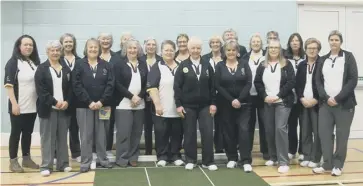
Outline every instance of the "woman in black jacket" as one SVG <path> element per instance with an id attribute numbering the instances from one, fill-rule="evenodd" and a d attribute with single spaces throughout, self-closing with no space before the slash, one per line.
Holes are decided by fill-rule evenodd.
<path id="1" fill-rule="evenodd" d="M 124 50 L 122 50 L 122 56 L 123 60 L 114 61 L 115 83 L 116 107 L 115 116 L 115 120 L 117 132 L 116 137 L 116 165 L 123 167 L 130 165 L 134 167 L 137 166 L 137 161 L 140 153 L 139 148 L 140 138 L 141 138 L 144 121 L 144 114 L 145 102 L 144 100 L 146 92 L 146 85 L 148 69 L 145 61 L 141 61 L 140 58 L 142 54 L 142 49 L 138 41 L 130 38 L 125 44 Z"/>
<path id="2" fill-rule="evenodd" d="M 85 58 L 78 60 L 72 72 L 72 85 L 76 98 L 76 107 L 77 121 L 80 129 L 81 139 L 81 163 L 80 172 L 88 172 L 90 168 L 95 170 L 97 162 L 93 161 L 92 152 L 93 140 L 95 140 L 98 160 L 102 167 L 113 168 L 106 156 L 106 132 L 109 130 L 107 126 L 109 126 L 109 119 L 111 108 L 110 108 L 112 100 L 111 99 L 113 93 L 114 81 L 112 70 L 110 67 L 109 63 L 99 58 L 101 50 L 99 42 L 97 39 L 92 38 L 87 40 L 84 51 Z"/>
<path id="3" fill-rule="evenodd" d="M 60 171 L 69 172 L 73 169 L 69 165 L 67 138 L 67 134 L 70 121 L 68 106 L 71 101 L 72 97 L 71 81 L 70 76 L 71 70 L 63 65 L 60 59 L 62 44 L 58 41 L 51 41 L 47 44 L 46 51 L 48 56 L 48 60 L 38 66 L 35 76 L 36 91 L 38 96 L 37 105 L 37 110 L 40 121 L 41 151 L 42 158 L 41 171 L 41 176 L 49 176 L 53 169 L 53 158 L 56 150 L 58 155 L 56 155 L 57 161 L 56 169 Z"/>
<path id="4" fill-rule="evenodd" d="M 295 74 L 292 65 L 283 58 L 280 42 L 276 40 L 272 40 L 269 44 L 268 49 L 266 53 L 265 62 L 258 67 L 254 83 L 258 93 L 265 102 L 264 113 L 265 111 L 265 126 L 268 149 L 270 160 L 265 163 L 266 166 L 271 166 L 279 164 L 278 173 L 285 173 L 289 171 L 288 144 L 288 128 L 287 124 L 290 111 L 294 101 L 294 94 L 292 90 L 295 85 Z"/>
<path id="5" fill-rule="evenodd" d="M 239 50 L 239 46 L 237 42 L 233 40 L 228 40 L 223 47 L 226 58 L 223 62 L 219 63 L 216 67 L 215 78 L 215 85 L 218 92 L 217 100 L 220 104 L 218 105 L 220 117 L 220 124 L 223 128 L 222 130 L 225 143 L 225 149 L 228 160 L 227 168 L 236 168 L 238 160 L 237 146 L 238 146 L 240 155 L 240 160 L 245 172 L 251 172 L 252 168 L 251 164 L 252 162 L 250 142 L 251 141 L 249 127 L 251 101 L 249 92 L 252 85 L 252 75 L 248 63 L 245 61 L 238 61 L 237 56 Z"/>
<path id="6" fill-rule="evenodd" d="M 35 121 L 36 119 L 36 103 L 37 97 L 36 93 L 34 77 L 36 69 L 40 62 L 36 42 L 30 35 L 23 35 L 16 40 L 14 47 L 12 56 L 6 64 L 5 69 L 4 87 L 6 88 L 9 99 L 9 110 L 11 125 L 11 130 L 9 142 L 9 150 L 10 162 L 9 167 L 10 171 L 19 173 L 20 172 L 24 172 L 24 169 L 19 165 L 17 156 L 20 137 L 21 135 L 21 142 L 23 158 L 22 166 L 27 168 L 38 169 L 39 165 L 35 164 L 30 155 L 31 140 Z"/>
<path id="7" fill-rule="evenodd" d="M 350 132 L 350 128 L 352 123 L 357 103 L 354 92 L 358 79 L 358 73 L 357 64 L 354 55 L 350 52 L 341 49 L 341 47 L 343 40 L 342 34 L 338 31 L 335 30 L 330 33 L 328 38 L 331 50 L 328 54 L 322 57 L 321 61 L 318 65 L 316 75 L 316 84 L 319 95 L 319 137 L 320 135 L 324 164 L 320 167 L 314 168 L 312 172 L 319 173 L 332 170 L 331 173 L 334 176 L 341 176 L 343 167 L 346 158 L 348 141 Z M 333 154 L 334 144 L 334 139 L 332 138 L 335 124 L 336 126 L 336 150 Z"/>
<path id="8" fill-rule="evenodd" d="M 317 39 L 313 38 L 309 38 L 305 43 L 305 48 L 307 56 L 307 59 L 301 62 L 298 66 L 296 77 L 296 92 L 298 101 L 302 106 L 300 113 L 300 122 L 301 133 L 300 140 L 302 143 L 302 155 L 304 155 L 304 160 L 299 164 L 303 167 L 308 167 L 315 168 L 320 162 L 322 154 L 321 150 L 320 139 L 318 133 L 318 94 L 315 80 L 316 68 L 319 58 L 318 54 L 321 48 L 321 44 Z"/>

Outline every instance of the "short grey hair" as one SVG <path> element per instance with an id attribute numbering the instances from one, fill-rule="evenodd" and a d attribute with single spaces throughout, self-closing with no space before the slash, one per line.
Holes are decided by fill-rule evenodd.
<path id="1" fill-rule="evenodd" d="M 132 38 L 128 40 L 124 45 L 121 51 L 121 55 L 122 57 L 126 57 L 127 55 L 127 48 L 132 44 L 136 44 L 138 50 L 137 54 L 138 52 L 137 56 L 138 58 L 144 55 L 143 50 L 141 46 L 139 41 L 135 39 Z"/>
<path id="2" fill-rule="evenodd" d="M 99 40 L 104 37 L 110 38 L 111 40 L 110 46 L 111 45 L 110 47 L 112 47 L 114 41 L 113 40 L 113 35 L 111 33 L 101 32 L 98 37 L 97 39 Z"/>
<path id="3" fill-rule="evenodd" d="M 148 38 L 144 40 L 144 50 L 145 54 L 147 51 L 146 50 L 146 46 L 147 42 L 152 40 L 153 41 L 154 41 L 156 45 L 156 49 L 155 53 L 157 54 L 159 52 L 159 48 L 158 43 L 156 39 L 152 37 L 148 37 Z"/>
<path id="4" fill-rule="evenodd" d="M 271 34 L 276 36 L 278 40 L 280 40 L 279 35 L 280 34 L 276 31 L 272 31 L 274 30 L 267 32 L 266 36 L 267 40 Z"/>
<path id="5" fill-rule="evenodd" d="M 337 30 L 334 30 L 330 32 L 328 39 L 329 40 L 331 36 L 338 36 L 340 39 L 342 44 L 343 42 L 343 37 L 341 32 Z"/>
<path id="6" fill-rule="evenodd" d="M 261 49 L 263 49 L 263 41 L 261 35 L 258 33 L 256 33 L 252 35 L 250 39 L 249 46 L 252 51 L 252 39 L 255 38 L 259 38 L 261 42 Z"/>
<path id="7" fill-rule="evenodd" d="M 203 42 L 199 37 L 193 36 L 189 39 L 188 44 L 188 49 L 193 45 L 200 45 L 202 48 Z"/>
<path id="8" fill-rule="evenodd" d="M 50 40 L 52 41 L 48 41 L 48 43 L 46 45 L 46 51 L 47 51 L 52 48 L 56 48 L 62 50 L 62 45 L 59 40 Z"/>
<path id="9" fill-rule="evenodd" d="M 98 53 L 99 56 L 102 52 L 102 51 L 99 40 L 94 38 L 91 38 L 86 41 L 83 53 L 86 58 L 87 56 L 87 49 L 88 43 L 93 42 L 97 44 L 99 48 Z"/>
<path id="10" fill-rule="evenodd" d="M 217 35 L 213 35 L 209 40 L 208 45 L 209 43 L 209 45 L 211 48 L 211 44 L 213 40 L 218 40 L 220 42 L 221 48 L 223 45 L 223 40 L 221 36 Z"/>
<path id="11" fill-rule="evenodd" d="M 226 41 L 225 35 L 228 33 L 233 33 L 235 36 L 236 41 L 238 41 L 238 37 L 237 33 L 234 29 L 230 28 L 224 31 L 222 37 L 224 42 L 225 41 Z"/>

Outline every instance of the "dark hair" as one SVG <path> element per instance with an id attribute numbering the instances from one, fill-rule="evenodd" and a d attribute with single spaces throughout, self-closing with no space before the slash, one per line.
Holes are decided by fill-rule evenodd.
<path id="1" fill-rule="evenodd" d="M 64 48 L 63 43 L 65 38 L 67 37 L 71 37 L 73 42 L 73 47 L 72 51 L 71 51 L 74 56 L 77 56 L 77 50 L 76 52 L 77 46 L 77 44 L 76 39 L 74 35 L 70 33 L 67 33 L 63 34 L 60 38 L 60 40 L 59 40 L 63 47 L 62 48 L 61 55 L 64 56 Z"/>
<path id="2" fill-rule="evenodd" d="M 303 45 L 303 41 L 301 35 L 298 33 L 294 33 L 292 34 L 291 34 L 288 40 L 287 47 L 287 51 L 285 52 L 287 52 L 286 56 L 289 58 L 292 58 L 293 56 L 293 52 L 290 44 L 294 37 L 296 36 L 298 39 L 300 43 L 299 50 L 298 56 L 299 55 L 302 59 L 305 55 L 305 53 Z"/>
<path id="3" fill-rule="evenodd" d="M 163 50 L 164 46 L 167 45 L 171 45 L 174 50 L 176 50 L 176 45 L 173 41 L 169 40 L 164 40 L 161 45 L 161 50 Z"/>
<path id="4" fill-rule="evenodd" d="M 32 37 L 28 35 L 23 35 L 19 37 L 15 42 L 12 55 L 12 58 L 16 59 L 27 60 L 26 57 L 22 55 L 20 50 L 20 46 L 22 42 L 22 39 L 27 38 L 31 39 L 33 43 L 33 50 L 29 57 L 35 65 L 39 65 L 40 64 L 40 60 L 38 52 L 36 43 L 33 37 Z"/>

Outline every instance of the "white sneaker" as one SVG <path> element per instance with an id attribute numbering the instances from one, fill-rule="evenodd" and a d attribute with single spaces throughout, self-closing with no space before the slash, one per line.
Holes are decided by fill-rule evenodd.
<path id="1" fill-rule="evenodd" d="M 91 171 L 92 170 L 95 170 L 96 168 L 96 162 L 97 161 L 93 160 L 90 166 Z"/>
<path id="2" fill-rule="evenodd" d="M 273 162 L 272 160 L 267 160 L 269 161 L 265 162 L 265 165 L 268 166 L 272 166 L 277 165 L 277 162 Z"/>
<path id="3" fill-rule="evenodd" d="M 322 167 L 316 167 L 318 168 L 314 168 L 312 169 L 313 173 L 318 174 L 323 174 L 325 171 L 326 170 Z"/>
<path id="4" fill-rule="evenodd" d="M 316 168 L 318 165 L 318 164 L 313 162 L 309 162 L 308 167 L 312 168 Z"/>
<path id="5" fill-rule="evenodd" d="M 299 155 L 298 159 L 299 161 L 303 161 L 304 159 L 304 155 L 302 154 L 300 155 Z"/>
<path id="6" fill-rule="evenodd" d="M 175 166 L 179 166 L 184 165 L 184 162 L 182 160 L 178 159 L 179 160 L 175 160 L 174 163 Z"/>
<path id="7" fill-rule="evenodd" d="M 56 165 L 57 163 L 57 159 L 55 157 L 53 160 L 53 165 Z"/>
<path id="8" fill-rule="evenodd" d="M 248 173 L 252 171 L 252 166 L 249 164 L 244 164 L 243 167 L 244 167 L 244 171 Z"/>
<path id="9" fill-rule="evenodd" d="M 193 170 L 195 166 L 193 163 L 188 163 L 187 165 L 186 163 L 185 169 L 188 170 Z"/>
<path id="10" fill-rule="evenodd" d="M 302 161 L 300 164 L 300 166 L 305 167 L 307 167 L 308 166 L 310 162 L 308 161 Z"/>
<path id="11" fill-rule="evenodd" d="M 237 166 L 237 162 L 235 161 L 229 161 L 227 164 L 227 168 L 230 168 L 231 169 L 236 167 Z"/>
<path id="12" fill-rule="evenodd" d="M 40 172 L 43 177 L 46 177 L 50 175 L 50 171 L 48 170 L 44 170 Z"/>
<path id="13" fill-rule="evenodd" d="M 167 162 L 165 160 L 161 160 L 157 162 L 157 166 L 164 167 L 165 167 Z"/>
<path id="14" fill-rule="evenodd" d="M 75 158 L 72 158 L 72 160 L 77 162 L 80 163 L 81 163 L 81 156 L 79 156 Z"/>
<path id="15" fill-rule="evenodd" d="M 97 153 L 92 153 L 92 157 L 94 161 L 96 161 L 98 157 L 97 158 Z"/>
<path id="16" fill-rule="evenodd" d="M 285 165 L 284 166 L 280 166 L 278 169 L 278 172 L 281 173 L 287 173 L 289 170 L 289 166 Z"/>
<path id="17" fill-rule="evenodd" d="M 206 166 L 207 165 L 202 165 L 202 168 L 208 169 L 210 171 L 214 171 L 218 170 L 218 167 L 216 165 L 212 165 Z"/>
<path id="18" fill-rule="evenodd" d="M 70 167 L 66 167 L 65 169 L 64 167 L 64 172 L 71 172 L 72 170 L 72 168 Z"/>
<path id="19" fill-rule="evenodd" d="M 296 157 L 295 156 L 295 155 L 290 153 L 288 153 L 288 156 L 290 160 Z"/>
<path id="20" fill-rule="evenodd" d="M 332 176 L 341 176 L 342 174 L 342 172 L 340 168 L 333 168 L 332 172 L 331 173 Z"/>
<path id="21" fill-rule="evenodd" d="M 111 162 L 115 162 L 116 160 L 115 156 L 113 155 L 112 151 L 106 151 L 106 155 L 108 160 Z"/>

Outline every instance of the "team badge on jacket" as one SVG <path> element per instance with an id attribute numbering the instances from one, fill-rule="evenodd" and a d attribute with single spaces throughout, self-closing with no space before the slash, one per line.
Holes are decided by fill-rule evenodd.
<path id="1" fill-rule="evenodd" d="M 103 75 L 107 75 L 107 70 L 105 69 L 103 69 Z"/>
<path id="2" fill-rule="evenodd" d="M 189 71 L 187 67 L 184 67 L 183 70 L 184 73 L 188 73 L 188 71 Z"/>

